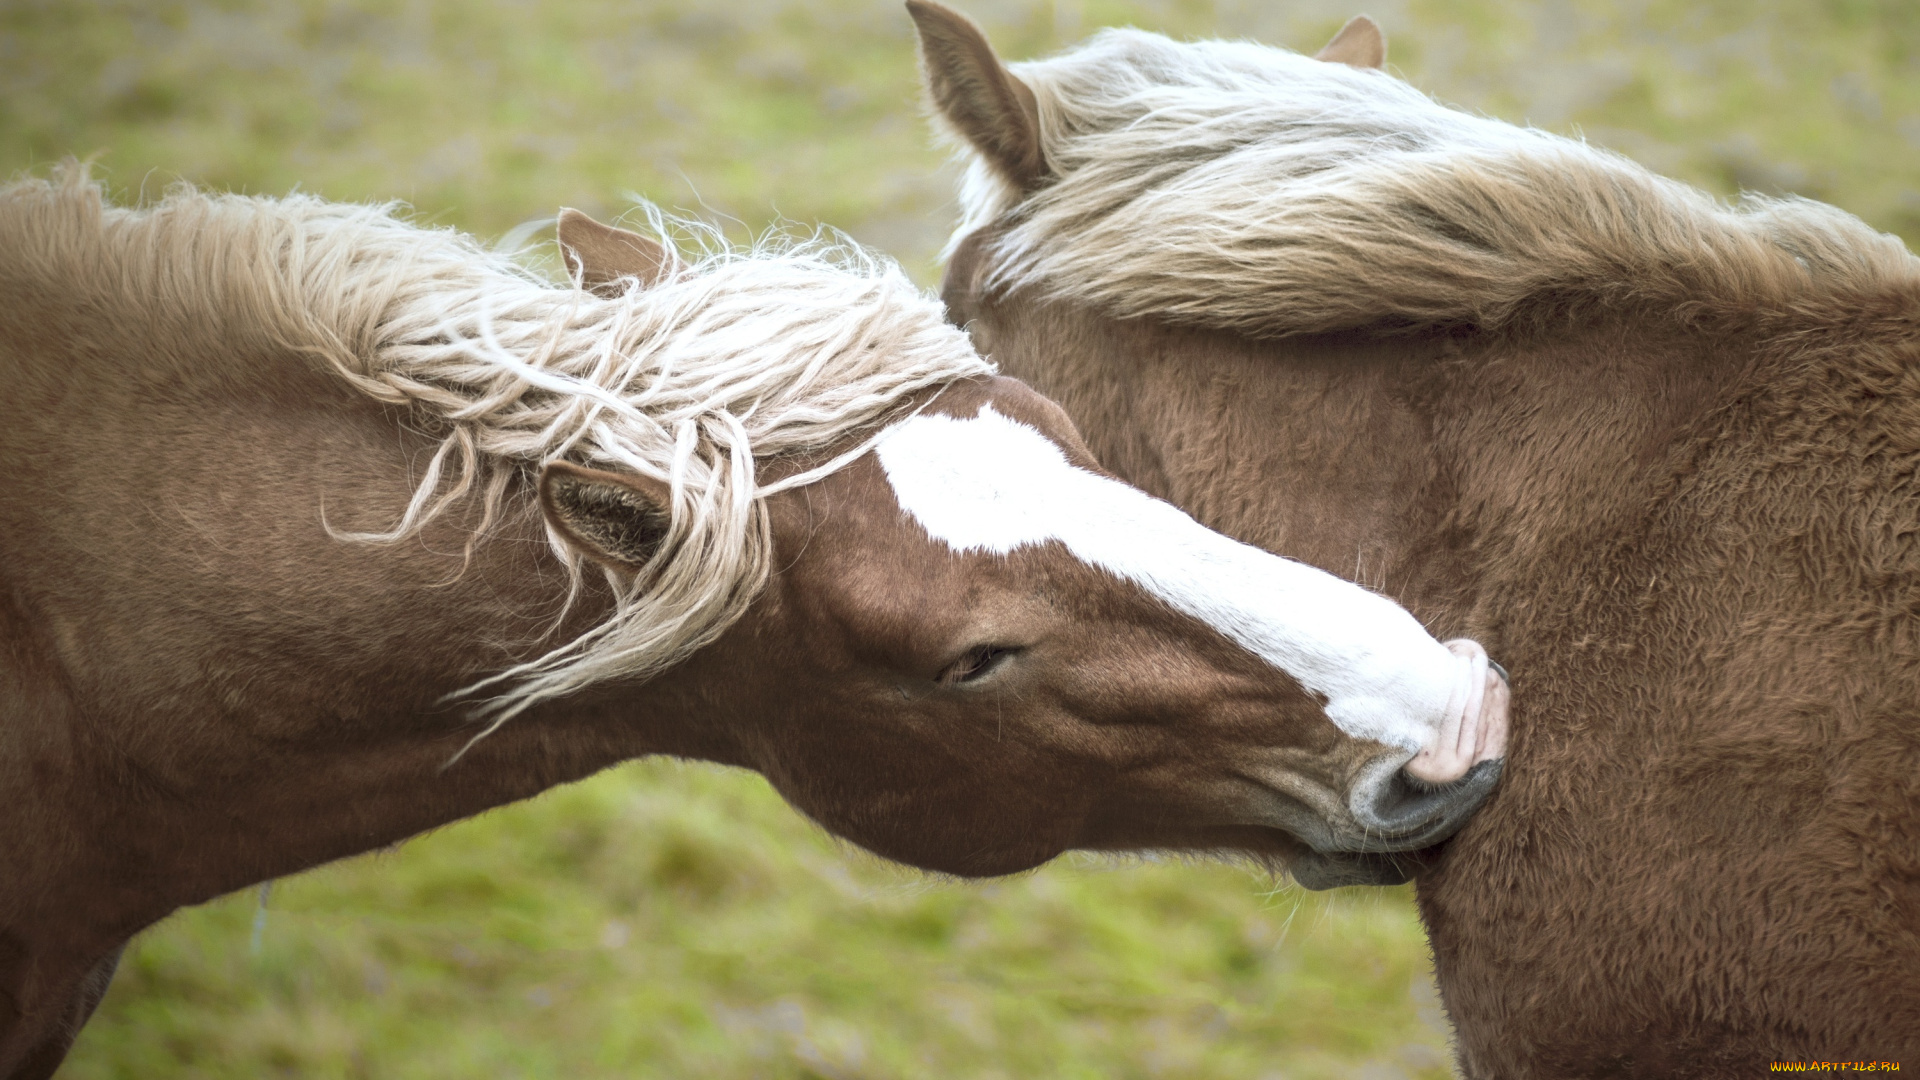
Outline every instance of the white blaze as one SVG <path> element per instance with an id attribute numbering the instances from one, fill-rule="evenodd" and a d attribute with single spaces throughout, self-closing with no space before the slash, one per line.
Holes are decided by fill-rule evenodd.
<path id="1" fill-rule="evenodd" d="M 1462 678 L 1462 660 L 1425 632 L 1411 615 L 1392 601 L 1316 568 L 1246 545 L 1204 527 L 1173 506 L 1114 480 L 1071 465 L 1057 443 L 985 405 L 973 419 L 923 414 L 899 423 L 884 433 L 876 452 L 901 507 L 931 535 L 956 551 L 1003 553 L 1056 540 L 1081 560 L 1137 585 L 1181 613 L 1205 623 L 1326 699 L 1325 713 L 1346 734 L 1418 751 L 1430 741 L 1447 718 Z"/>

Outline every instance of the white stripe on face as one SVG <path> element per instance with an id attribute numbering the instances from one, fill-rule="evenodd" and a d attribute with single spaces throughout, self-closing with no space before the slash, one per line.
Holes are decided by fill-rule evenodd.
<path id="1" fill-rule="evenodd" d="M 1431 741 L 1447 717 L 1462 679 L 1462 662 L 1394 602 L 1323 571 L 1214 533 L 1172 506 L 1131 487 L 1072 465 L 1057 443 L 984 405 L 974 419 L 923 414 L 899 423 L 884 433 L 875 450 L 899 503 L 932 537 L 961 552 L 1005 553 L 1054 539 L 1083 561 L 1133 583 L 1181 613 L 1203 622 L 1326 699 L 1325 714 L 1346 734 L 1416 751 Z"/>

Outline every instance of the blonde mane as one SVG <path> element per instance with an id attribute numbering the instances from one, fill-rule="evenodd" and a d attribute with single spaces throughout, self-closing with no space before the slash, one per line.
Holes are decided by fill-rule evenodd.
<path id="1" fill-rule="evenodd" d="M 99 294 L 126 318 L 172 329 L 188 327 L 316 358 L 372 399 L 410 410 L 443 440 L 401 520 L 388 532 L 347 537 L 369 542 L 396 542 L 475 493 L 485 501 L 481 535 L 496 518 L 512 476 L 560 458 L 652 477 L 672 485 L 672 526 L 661 552 L 631 580 L 614 579 L 617 609 L 606 621 L 564 646 L 480 684 L 506 687 L 482 709 L 498 723 L 529 706 L 606 678 L 655 674 L 712 640 L 743 613 L 769 577 L 771 541 L 763 499 L 775 491 L 817 481 L 865 452 L 867 439 L 831 460 L 769 486 L 757 480 L 756 460 L 820 451 L 878 427 L 919 390 L 991 372 L 941 310 L 887 259 L 834 239 L 768 243 L 744 250 L 711 243 L 706 255 L 670 282 L 604 299 L 571 284 L 559 285 L 449 229 L 424 229 L 397 218 L 395 206 L 205 194 L 181 187 L 144 209 L 112 207 L 79 167 L 52 180 L 27 179 L 0 189 L 0 246 L 40 279 Z M 584 557 L 550 532 L 549 539 L 579 588 Z M 669 223 L 647 208 L 663 239 Z"/>
<path id="2" fill-rule="evenodd" d="M 1023 198 L 971 151 L 956 239 L 987 225 L 999 230 L 985 255 L 983 286 L 1084 301 L 1120 317 L 1149 316 L 1265 337 L 1366 327 L 1499 326 L 1542 297 L 1659 306 L 1778 307 L 1815 295 L 1854 296 L 1920 280 L 1905 245 L 1835 208 L 1803 199 L 1745 198 L 1734 207 L 1586 143 L 1449 109 L 1390 75 L 1244 42 L 1181 43 L 1135 30 L 1108 30 L 1059 57 L 1009 66 L 1036 93 L 1042 149 L 1053 178 Z"/>

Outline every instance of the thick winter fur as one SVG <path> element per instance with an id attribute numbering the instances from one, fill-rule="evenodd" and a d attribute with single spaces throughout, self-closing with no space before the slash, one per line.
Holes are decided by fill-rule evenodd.
<path id="1" fill-rule="evenodd" d="M 1108 30 L 1058 57 L 1009 65 L 1037 100 L 1040 147 L 1052 177 L 1024 192 L 1005 183 L 982 155 L 971 153 L 957 239 L 992 221 L 1000 225 L 982 285 L 1086 302 L 1119 317 L 1148 316 L 1264 337 L 1371 326 L 1500 325 L 1544 299 L 1669 308 L 1776 309 L 1920 278 L 1902 243 L 1825 204 L 1749 196 L 1738 209 L 1582 142 L 1449 109 L 1387 73 L 1240 42 L 1177 43 L 1141 30 Z"/>
<path id="2" fill-rule="evenodd" d="M 106 206 L 82 169 L 54 181 L 26 180 L 0 190 L 0 243 L 50 288 L 75 290 L 103 262 L 117 268 L 104 304 L 125 318 L 169 327 L 152 348 L 184 358 L 216 346 L 270 344 L 317 356 L 374 400 L 409 407 L 441 440 L 405 513 L 393 528 L 355 538 L 398 543 L 477 490 L 486 505 L 480 532 L 492 522 L 511 474 L 560 458 L 633 472 L 671 484 L 676 505 L 667 539 L 637 576 L 621 580 L 618 610 L 588 634 L 488 682 L 504 691 L 488 708 L 498 719 L 609 677 L 656 673 L 709 642 L 740 616 L 767 578 L 769 541 L 755 460 L 817 449 L 875 424 L 920 390 L 990 370 L 896 266 L 851 247 L 816 243 L 741 252 L 723 250 L 656 287 L 560 289 L 450 230 L 425 230 L 394 217 L 393 207 L 338 204 L 304 196 L 270 199 L 179 191 L 141 210 Z M 786 480 L 787 487 L 809 482 L 857 456 L 857 447 L 831 464 Z M 583 559 L 556 532 L 549 537 L 576 576 Z"/>
<path id="3" fill-rule="evenodd" d="M 1899 244 L 1829 206 L 1768 200 L 1736 210 L 1584 145 L 1444 110 L 1388 76 L 1245 44 L 1181 44 L 1135 32 L 1108 32 L 1057 59 L 1012 67 L 1035 90 L 1052 174 L 1026 198 L 994 193 L 975 169 L 945 286 L 951 314 L 1001 366 L 1061 402 L 1114 471 L 1231 535 L 1365 581 L 1409 606 L 1437 635 L 1473 634 L 1512 669 L 1516 739 L 1499 793 L 1416 879 L 1463 1071 L 1474 1080 L 1759 1076 L 1774 1061 L 1920 1061 L 1920 547 L 1920 269 Z"/>

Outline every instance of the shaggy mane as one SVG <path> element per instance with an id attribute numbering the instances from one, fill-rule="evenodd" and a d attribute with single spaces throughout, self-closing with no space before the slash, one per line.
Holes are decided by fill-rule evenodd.
<path id="1" fill-rule="evenodd" d="M 1136 30 L 1109 30 L 1055 58 L 1009 65 L 1037 96 L 1042 147 L 1054 178 L 1023 198 L 971 151 L 956 241 L 984 225 L 1000 231 L 986 251 L 981 284 L 994 292 L 1033 287 L 1043 296 L 1084 301 L 1120 317 L 1147 316 L 1266 337 L 1367 327 L 1500 326 L 1537 299 L 1579 297 L 1610 303 L 1778 307 L 1821 293 L 1841 298 L 1917 282 L 1919 265 L 1900 241 L 1833 207 L 1803 199 L 1747 196 L 1734 208 L 1619 156 L 1577 141 L 1443 107 L 1397 78 L 1259 45 L 1217 41 L 1182 43 Z"/>
<path id="2" fill-rule="evenodd" d="M 572 283 L 560 285 L 450 229 L 423 229 L 398 218 L 396 206 L 335 204 L 304 195 L 281 199 L 205 194 L 182 186 L 144 209 L 113 207 L 81 167 L 67 166 L 52 181 L 30 178 L 0 188 L 0 246 L 45 282 L 99 300 L 94 309 L 174 337 L 262 344 L 323 362 L 372 399 L 411 410 L 443 439 L 403 516 L 388 533 L 343 535 L 364 542 L 398 542 L 469 495 L 485 500 L 481 535 L 495 519 L 511 478 L 559 458 L 663 480 L 673 488 L 672 528 L 658 555 L 631 580 L 613 580 L 618 607 L 607 621 L 560 649 L 481 683 L 506 688 L 481 708 L 497 724 L 528 706 L 609 677 L 655 674 L 714 639 L 743 613 L 769 577 L 771 541 L 763 499 L 772 492 L 816 481 L 854 460 L 868 442 L 774 486 L 757 483 L 756 459 L 818 451 L 883 424 L 920 390 L 992 370 L 893 262 L 839 240 L 773 241 L 737 250 L 709 237 L 706 255 L 671 281 L 604 299 Z M 586 563 L 558 535 L 548 534 L 578 590 Z M 679 226 L 645 207 L 663 241 Z"/>

